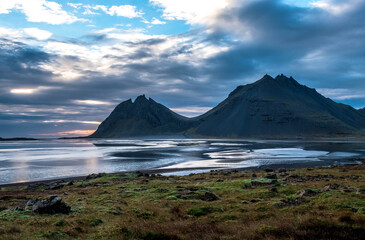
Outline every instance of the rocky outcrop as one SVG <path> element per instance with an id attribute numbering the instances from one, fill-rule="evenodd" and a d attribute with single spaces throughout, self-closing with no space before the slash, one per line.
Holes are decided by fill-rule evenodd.
<path id="1" fill-rule="evenodd" d="M 71 210 L 71 207 L 70 207 L 63 202 L 62 203 L 62 198 L 56 195 L 52 195 L 47 199 L 31 199 L 27 202 L 26 207 L 27 208 L 32 208 L 32 211 L 39 214 L 59 214 L 57 213 L 64 214 L 69 214 Z"/>

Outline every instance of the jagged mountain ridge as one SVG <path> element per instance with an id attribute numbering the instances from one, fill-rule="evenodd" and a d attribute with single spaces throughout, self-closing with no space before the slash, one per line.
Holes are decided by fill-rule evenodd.
<path id="1" fill-rule="evenodd" d="M 296 137 L 345 136 L 362 133 L 365 128 L 365 116 L 350 106 L 338 103 L 324 97 L 315 90 L 300 84 L 291 77 L 289 78 L 283 75 L 278 75 L 275 79 L 266 74 L 262 79 L 254 83 L 237 87 L 228 97 L 214 108 L 203 115 L 193 118 L 186 118 L 157 103 L 151 99 L 147 100 L 144 95 L 137 98 L 134 103 L 130 100 L 121 103 L 90 137 L 115 137 L 182 134 L 190 136 L 221 137 L 230 137 L 234 138 L 245 137 Z"/>

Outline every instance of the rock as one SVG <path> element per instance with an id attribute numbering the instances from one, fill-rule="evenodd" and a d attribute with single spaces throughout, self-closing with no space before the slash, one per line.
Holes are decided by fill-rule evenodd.
<path id="1" fill-rule="evenodd" d="M 20 206 L 15 207 L 13 210 L 16 211 L 24 211 L 24 208 Z"/>
<path id="2" fill-rule="evenodd" d="M 183 189 L 180 193 L 180 194 L 185 195 L 192 194 L 193 192 L 193 191 L 186 189 L 184 191 Z"/>
<path id="3" fill-rule="evenodd" d="M 251 181 L 251 185 L 254 186 L 263 186 L 267 185 L 276 184 L 277 182 L 277 180 L 275 179 L 273 179 L 269 181 Z"/>
<path id="4" fill-rule="evenodd" d="M 297 198 L 293 199 L 284 199 L 279 202 L 275 203 L 274 206 L 279 207 L 296 206 L 300 205 L 300 204 L 304 203 L 304 200 L 300 198 Z"/>
<path id="5" fill-rule="evenodd" d="M 280 173 L 286 173 L 288 171 L 285 169 L 281 168 L 277 171 Z"/>
<path id="6" fill-rule="evenodd" d="M 274 172 L 274 170 L 272 169 L 267 168 L 266 170 L 265 168 L 265 172 Z"/>
<path id="7" fill-rule="evenodd" d="M 145 175 L 141 172 L 139 171 L 134 172 L 137 174 L 137 177 L 141 177 Z"/>
<path id="8" fill-rule="evenodd" d="M 54 183 L 50 183 L 47 187 L 46 189 L 49 190 L 55 190 L 60 189 L 64 187 L 64 185 L 56 182 L 52 182 Z"/>
<path id="9" fill-rule="evenodd" d="M 269 190 L 271 192 L 278 193 L 278 191 L 276 187 L 270 187 Z"/>
<path id="10" fill-rule="evenodd" d="M 85 178 L 88 180 L 102 177 L 106 174 L 104 173 L 100 173 L 96 174 L 94 173 L 89 175 Z"/>
<path id="11" fill-rule="evenodd" d="M 225 181 L 221 179 L 217 179 L 219 180 L 216 180 L 216 182 L 223 182 Z"/>
<path id="12" fill-rule="evenodd" d="M 71 210 L 71 207 L 67 206 L 63 201 L 62 203 L 62 198 L 56 195 L 52 195 L 47 199 L 30 199 L 27 204 L 26 206 L 28 206 L 32 205 L 32 211 L 39 214 L 55 214 L 59 213 L 64 214 L 69 214 Z"/>
<path id="13" fill-rule="evenodd" d="M 36 190 L 41 187 L 45 187 L 48 186 L 43 183 L 32 183 L 27 186 L 27 190 Z"/>
<path id="14" fill-rule="evenodd" d="M 327 185 L 319 192 L 326 192 L 332 190 L 336 190 L 340 188 L 341 187 L 337 184 L 329 184 L 331 185 Z"/>
<path id="15" fill-rule="evenodd" d="M 206 192 L 204 195 L 200 196 L 199 197 L 200 200 L 205 201 L 213 201 L 220 200 L 220 197 L 219 196 L 215 194 L 210 192 Z"/>
<path id="16" fill-rule="evenodd" d="M 301 192 L 299 194 L 300 197 L 309 196 L 314 196 L 318 194 L 318 192 L 316 191 L 314 191 L 310 189 L 306 189 Z"/>
<path id="17" fill-rule="evenodd" d="M 265 177 L 265 178 L 270 179 L 277 179 L 277 175 L 276 174 L 272 172 L 273 173 L 268 173 Z"/>
<path id="18" fill-rule="evenodd" d="M 256 178 L 258 176 L 254 173 L 252 173 L 252 178 Z"/>
<path id="19" fill-rule="evenodd" d="M 30 207 L 31 207 L 39 200 L 37 199 L 29 199 L 25 206 L 25 208 Z"/>
<path id="20" fill-rule="evenodd" d="M 365 194 L 365 189 L 358 189 L 357 192 L 359 194 Z"/>
<path id="21" fill-rule="evenodd" d="M 248 184 L 245 184 L 240 188 L 245 189 L 252 189 L 252 185 Z"/>
<path id="22" fill-rule="evenodd" d="M 66 186 L 70 186 L 74 185 L 74 181 L 71 181 L 67 183 Z"/>

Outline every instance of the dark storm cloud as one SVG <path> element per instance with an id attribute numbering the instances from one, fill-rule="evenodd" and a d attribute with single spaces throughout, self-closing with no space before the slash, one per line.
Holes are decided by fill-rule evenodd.
<path id="1" fill-rule="evenodd" d="M 317 87 L 335 87 L 342 83 L 344 87 L 349 87 L 353 84 L 364 88 L 364 73 L 365 53 L 365 18 L 363 13 L 365 9 L 365 3 L 361 3 L 346 12 L 335 15 L 318 8 L 305 8 L 290 6 L 276 0 L 269 1 L 255 1 L 240 8 L 234 8 L 220 16 L 217 20 L 216 31 L 223 37 L 222 32 L 233 33 L 235 38 L 242 38 L 241 44 L 239 44 L 228 52 L 223 54 L 225 62 L 244 62 L 253 64 L 252 70 L 261 72 L 266 71 L 274 74 L 282 72 L 292 75 L 300 80 L 309 82 Z M 227 68 L 220 69 L 220 73 L 232 71 L 231 66 L 227 64 Z M 253 39 L 247 42 L 245 37 Z"/>
<path id="2" fill-rule="evenodd" d="M 50 55 L 37 49 L 31 48 L 23 44 L 6 39 L 0 39 L 0 78 L 2 83 L 11 81 L 13 84 L 19 82 L 26 81 L 30 84 L 37 82 L 44 82 L 47 77 L 50 77 L 50 73 L 42 70 L 38 68 L 39 64 L 49 61 Z"/>

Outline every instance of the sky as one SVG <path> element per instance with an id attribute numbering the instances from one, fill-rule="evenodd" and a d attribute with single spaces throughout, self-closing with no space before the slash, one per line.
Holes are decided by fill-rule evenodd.
<path id="1" fill-rule="evenodd" d="M 265 74 L 275 76 L 282 73 L 293 77 L 302 84 L 312 87 L 325 96 L 357 108 L 365 107 L 365 0 L 359 0 L 124 0 L 0 0 L 0 137 L 61 137 L 91 134 L 120 102 L 144 94 L 185 116 L 196 116 L 215 106 L 239 85 L 251 83 L 259 79 Z"/>

